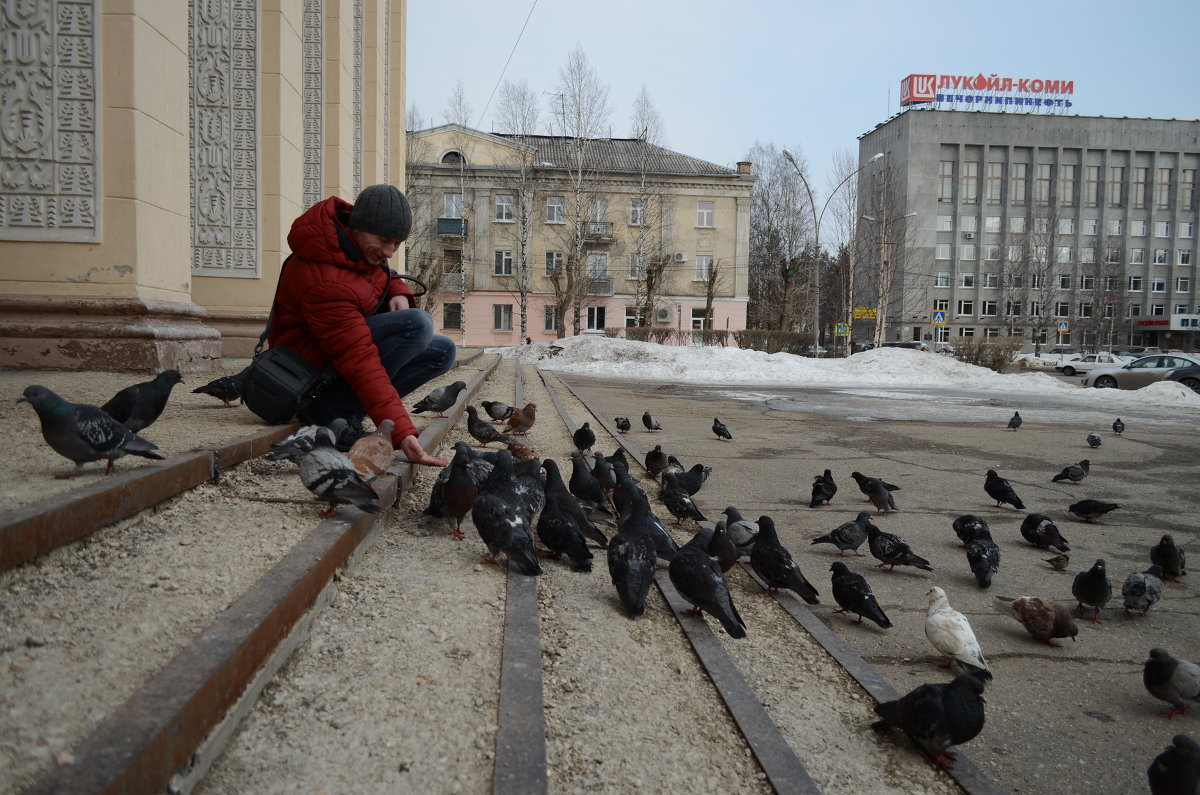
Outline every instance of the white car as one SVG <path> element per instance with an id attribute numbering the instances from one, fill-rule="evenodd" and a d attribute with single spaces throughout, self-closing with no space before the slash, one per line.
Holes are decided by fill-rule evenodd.
<path id="1" fill-rule="evenodd" d="M 1056 365 L 1055 369 L 1067 376 L 1073 376 L 1079 373 L 1086 373 L 1099 367 L 1118 367 L 1134 360 L 1134 357 L 1128 357 L 1105 352 L 1085 355 L 1073 358 Z"/>
<path id="2" fill-rule="evenodd" d="M 1026 367 L 1054 368 L 1070 359 L 1083 356 L 1083 352 L 1070 348 L 1055 348 L 1048 350 L 1044 350 L 1040 354 L 1028 353 L 1017 354 L 1014 358 L 1014 363 L 1021 363 Z"/>

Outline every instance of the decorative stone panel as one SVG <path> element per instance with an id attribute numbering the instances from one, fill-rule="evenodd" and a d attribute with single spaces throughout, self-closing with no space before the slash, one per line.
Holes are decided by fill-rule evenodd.
<path id="1" fill-rule="evenodd" d="M 324 138 L 323 133 L 324 93 L 323 89 L 324 71 L 324 15 L 323 0 L 305 0 L 303 20 L 303 39 L 302 46 L 303 68 L 302 110 L 303 114 L 303 202 L 305 208 L 313 206 L 324 198 L 323 161 Z"/>

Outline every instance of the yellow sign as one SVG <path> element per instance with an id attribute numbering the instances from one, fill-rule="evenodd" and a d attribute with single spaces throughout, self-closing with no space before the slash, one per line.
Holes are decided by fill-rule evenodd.
<path id="1" fill-rule="evenodd" d="M 934 310 L 931 314 L 931 325 L 938 326 L 944 326 L 948 325 L 947 320 L 947 311 L 943 310 Z"/>
<path id="2" fill-rule="evenodd" d="M 835 336 L 840 337 L 844 337 L 848 336 L 848 325 L 845 323 L 835 323 Z"/>
<path id="3" fill-rule="evenodd" d="M 854 308 L 853 316 L 855 320 L 862 319 L 873 320 L 877 318 L 877 307 L 863 306 Z"/>

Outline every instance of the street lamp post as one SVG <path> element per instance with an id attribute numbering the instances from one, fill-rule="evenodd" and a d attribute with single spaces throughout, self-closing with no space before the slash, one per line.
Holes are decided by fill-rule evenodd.
<path id="1" fill-rule="evenodd" d="M 783 149 L 782 153 L 795 170 L 806 190 L 809 200 L 814 222 L 814 261 L 812 279 L 812 305 L 814 336 L 814 355 L 819 358 L 821 351 L 820 294 L 820 256 L 821 252 L 820 235 L 820 224 L 833 196 L 855 176 L 869 165 L 883 157 L 884 153 L 876 153 L 861 166 L 846 177 L 830 191 L 819 213 L 817 211 L 812 190 L 797 162 L 789 150 Z M 853 342 L 847 336 L 847 346 Z"/>

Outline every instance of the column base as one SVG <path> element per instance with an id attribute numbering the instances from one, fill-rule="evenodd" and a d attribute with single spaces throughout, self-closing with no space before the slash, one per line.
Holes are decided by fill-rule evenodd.
<path id="1" fill-rule="evenodd" d="M 265 328 L 268 316 L 266 312 L 251 312 L 244 310 L 224 310 L 210 309 L 206 318 L 207 324 L 220 332 L 222 344 L 222 356 L 227 358 L 244 357 L 252 357 L 260 335 Z"/>

